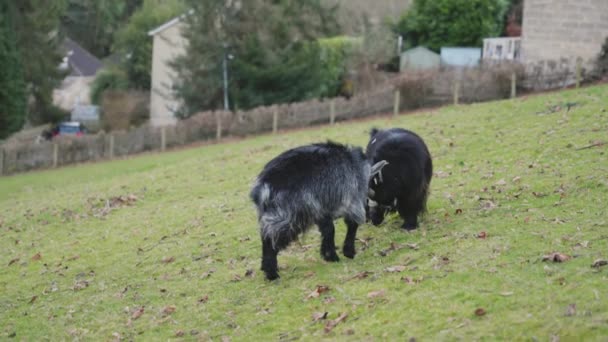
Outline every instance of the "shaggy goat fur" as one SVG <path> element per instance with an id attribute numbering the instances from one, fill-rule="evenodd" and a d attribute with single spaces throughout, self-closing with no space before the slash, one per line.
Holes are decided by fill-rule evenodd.
<path id="1" fill-rule="evenodd" d="M 343 216 L 348 229 L 344 243 L 343 252 L 346 257 L 353 258 L 355 254 L 354 243 L 358 226 L 365 222 L 365 210 L 371 167 L 361 148 L 348 147 L 335 143 L 330 142 L 299 147 L 286 151 L 269 162 L 257 178 L 249 195 L 257 208 L 263 249 L 262 268 L 269 280 L 278 278 L 277 254 L 299 235 L 307 230 L 315 223 L 322 234 L 321 255 L 326 261 L 340 261 L 335 249 L 333 220 Z"/>
<path id="2" fill-rule="evenodd" d="M 372 129 L 366 152 L 371 162 L 386 160 L 389 164 L 376 176 L 370 181 L 369 217 L 374 225 L 381 224 L 386 213 L 397 211 L 404 220 L 403 228 L 409 230 L 418 228 L 418 216 L 426 211 L 426 204 L 433 171 L 431 155 L 422 138 L 411 131 L 399 128 L 384 130 Z"/>

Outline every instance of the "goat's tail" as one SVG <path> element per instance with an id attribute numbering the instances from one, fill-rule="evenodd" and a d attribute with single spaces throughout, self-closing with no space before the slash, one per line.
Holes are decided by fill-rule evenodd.
<path id="1" fill-rule="evenodd" d="M 257 207 L 259 211 L 265 211 L 268 207 L 268 203 L 270 196 L 271 191 L 270 186 L 266 183 L 262 183 L 257 179 L 250 193 L 250 197 Z"/>

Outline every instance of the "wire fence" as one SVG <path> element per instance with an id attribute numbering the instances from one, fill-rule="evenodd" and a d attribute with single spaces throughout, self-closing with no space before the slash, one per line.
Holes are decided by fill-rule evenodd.
<path id="1" fill-rule="evenodd" d="M 464 69 L 437 69 L 400 74 L 372 92 L 358 94 L 350 98 L 336 98 L 255 108 L 251 110 L 234 112 L 218 111 L 201 112 L 178 122 L 175 126 L 153 127 L 147 124 L 127 130 L 76 137 L 58 136 L 51 141 L 31 142 L 8 142 L 0 146 L 0 175 L 4 175 L 39 169 L 53 168 L 77 163 L 117 158 L 148 151 L 160 151 L 196 142 L 218 140 L 228 136 L 241 137 L 277 131 L 281 129 L 299 128 L 391 113 L 397 115 L 405 110 L 447 104 L 469 103 L 516 97 L 519 92 L 535 82 L 540 82 L 537 78 L 542 76 L 526 72 L 521 65 L 503 63 Z M 571 79 L 578 86 L 583 77 L 582 68 L 578 67 L 567 75 L 560 71 L 559 80 Z M 553 85 L 566 86 L 566 80 Z"/>

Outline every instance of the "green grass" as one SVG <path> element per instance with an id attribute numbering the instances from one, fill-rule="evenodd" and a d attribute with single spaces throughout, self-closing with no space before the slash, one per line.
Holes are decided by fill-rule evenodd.
<path id="1" fill-rule="evenodd" d="M 507 101 L 451 107 L 431 112 L 321 127 L 172 152 L 0 178 L 0 339 L 28 340 L 165 340 L 181 336 L 186 340 L 315 340 L 322 337 L 333 340 L 486 340 L 606 340 L 608 332 L 608 266 L 591 268 L 594 259 L 608 259 L 608 161 L 605 145 L 579 149 L 608 138 L 608 85 Z M 319 256 L 319 235 L 315 228 L 279 256 L 281 281 L 268 283 L 259 269 L 261 250 L 254 208 L 247 196 L 253 180 L 266 162 L 287 148 L 328 139 L 364 146 L 369 127 L 408 127 L 424 137 L 432 153 L 436 172 L 431 184 L 429 211 L 418 230 L 407 234 L 399 229 L 401 218 L 392 215 L 381 227 L 365 225 L 359 229 L 358 254 L 353 261 L 342 257 L 340 263 L 325 263 Z M 542 262 L 542 256 L 558 251 L 574 257 L 563 263 Z M 324 326 L 344 312 L 349 316 L 326 333 Z M 319 284 L 330 288 L 317 298 L 306 298 Z M 346 226 L 338 222 L 336 241 L 341 246 Z M 313 313 L 328 312 L 328 319 L 313 322 Z M 134 194 L 129 205 L 110 199 Z M 390 266 L 406 266 L 400 274 L 384 271 Z M 578 104 L 569 109 L 548 110 L 569 102 Z M 404 247 L 379 255 L 393 244 Z M 380 296 L 369 298 L 374 291 L 383 291 Z M 142 316 L 133 315 L 143 306 Z M 486 315 L 474 314 L 481 307 Z M 354 277 L 368 271 L 368 277 Z M 112 211 L 104 206 L 114 203 Z"/>

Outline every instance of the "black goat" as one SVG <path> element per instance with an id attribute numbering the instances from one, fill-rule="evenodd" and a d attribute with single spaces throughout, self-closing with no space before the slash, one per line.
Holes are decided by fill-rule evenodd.
<path id="1" fill-rule="evenodd" d="M 382 160 L 388 161 L 388 165 L 378 175 L 374 176 L 370 182 L 370 193 L 368 215 L 374 225 L 379 225 L 383 221 L 385 214 L 396 210 L 405 221 L 401 228 L 408 230 L 416 229 L 418 225 L 417 217 L 426 211 L 426 204 L 433 171 L 431 155 L 422 138 L 413 132 L 399 128 L 384 130 L 372 129 L 366 153 L 372 163 Z"/>
<path id="2" fill-rule="evenodd" d="M 270 281 L 278 278 L 277 254 L 299 235 L 307 230 L 314 224 L 318 225 L 322 236 L 321 255 L 327 261 L 340 261 L 335 249 L 333 220 L 343 217 L 348 228 L 343 248 L 344 257 L 353 258 L 355 254 L 355 241 L 358 225 L 364 223 L 366 218 L 365 205 L 368 193 L 368 184 L 371 178 L 386 162 L 371 166 L 362 149 L 329 142 L 299 147 L 286 151 L 269 162 L 257 178 L 250 193 L 250 197 L 257 207 L 263 253 L 261 267 Z"/>

